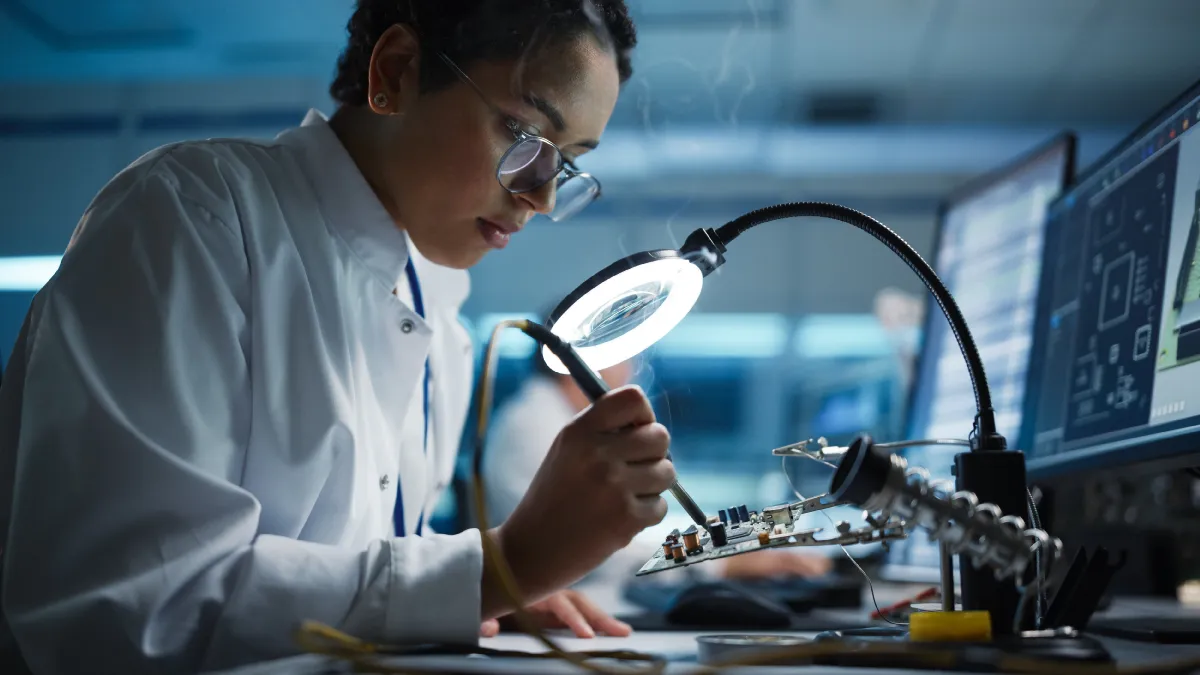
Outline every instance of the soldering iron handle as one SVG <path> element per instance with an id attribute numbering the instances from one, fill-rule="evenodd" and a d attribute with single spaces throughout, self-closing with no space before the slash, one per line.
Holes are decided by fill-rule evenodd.
<path id="1" fill-rule="evenodd" d="M 555 335 L 546 327 L 532 321 L 522 322 L 521 329 L 528 335 L 544 345 L 559 359 L 574 381 L 587 396 L 593 403 L 608 392 L 609 388 L 602 378 L 584 362 L 572 345 Z"/>
<path id="2" fill-rule="evenodd" d="M 672 494 L 688 514 L 691 519 L 700 527 L 707 529 L 707 516 L 690 495 L 684 489 L 677 479 L 672 484 L 669 489 Z"/>
<path id="3" fill-rule="evenodd" d="M 546 345 L 559 359 L 566 368 L 574 381 L 593 403 L 608 392 L 609 388 L 602 378 L 585 363 L 571 345 L 553 335 L 547 328 L 530 322 L 524 326 L 527 334 Z M 703 511 L 676 480 L 668 489 L 696 524 L 703 528 L 707 528 L 707 518 Z M 672 460 L 669 450 L 665 458 Z"/>
<path id="4" fill-rule="evenodd" d="M 609 392 L 609 388 L 600 376 L 580 360 L 575 361 L 569 359 L 563 362 L 575 382 L 586 395 L 590 401 L 594 402 Z"/>
<path id="5" fill-rule="evenodd" d="M 609 391 L 605 382 L 580 360 L 565 359 L 564 364 L 568 369 L 574 380 L 593 402 Z M 677 480 L 672 483 L 669 489 L 672 494 L 688 514 L 693 521 L 702 527 L 707 527 L 707 518 L 703 511 Z M 669 450 L 665 458 L 673 461 Z"/>
<path id="6" fill-rule="evenodd" d="M 593 403 L 609 391 L 607 384 L 593 371 L 581 361 L 574 361 L 567 359 L 564 363 L 576 383 L 588 397 Z M 673 487 L 672 492 L 678 497 L 681 493 L 686 496 L 681 487 L 677 493 Z M 668 451 L 666 458 L 672 460 L 669 450 Z"/>

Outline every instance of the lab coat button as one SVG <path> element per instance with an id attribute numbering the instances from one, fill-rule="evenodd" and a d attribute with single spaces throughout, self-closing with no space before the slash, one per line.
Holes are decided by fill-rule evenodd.
<path id="1" fill-rule="evenodd" d="M 389 477 L 385 474 L 380 478 L 379 482 L 380 490 L 385 492 L 390 482 Z"/>
<path id="2" fill-rule="evenodd" d="M 414 329 L 415 326 L 412 320 L 406 319 L 401 322 L 400 327 L 402 333 L 407 334 L 411 333 Z"/>

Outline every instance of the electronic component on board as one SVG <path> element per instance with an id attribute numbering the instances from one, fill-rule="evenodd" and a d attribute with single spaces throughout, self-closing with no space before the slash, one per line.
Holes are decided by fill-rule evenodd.
<path id="1" fill-rule="evenodd" d="M 770 540 L 770 533 L 764 531 L 758 533 L 758 541 L 760 546 L 764 546 L 768 544 Z"/>
<path id="2" fill-rule="evenodd" d="M 701 552 L 702 550 L 699 531 L 693 523 L 682 533 L 683 545 L 685 550 L 689 555 Z"/>
<path id="3" fill-rule="evenodd" d="M 740 513 L 735 505 L 728 510 L 729 518 L 729 524 L 736 527 L 741 521 Z"/>
<path id="4" fill-rule="evenodd" d="M 686 559 L 686 555 L 683 546 L 679 544 L 672 545 L 671 558 L 677 563 L 682 562 Z"/>
<path id="5" fill-rule="evenodd" d="M 764 517 L 769 519 L 776 525 L 792 525 L 793 519 L 790 505 L 785 504 L 764 508 L 762 512 Z"/>
<path id="6" fill-rule="evenodd" d="M 718 510 L 718 518 L 722 523 L 729 524 L 729 517 L 728 512 L 724 509 Z"/>
<path id="7" fill-rule="evenodd" d="M 737 507 L 739 518 L 742 522 L 750 523 L 751 518 L 748 509 L 747 505 L 744 504 Z"/>
<path id="8" fill-rule="evenodd" d="M 662 543 L 663 549 L 664 558 L 670 559 L 672 556 L 672 549 L 675 544 L 671 540 L 667 540 Z"/>
<path id="9" fill-rule="evenodd" d="M 709 529 L 709 534 L 713 547 L 721 547 L 727 545 L 728 542 L 725 524 L 721 522 L 716 522 L 711 525 Z"/>

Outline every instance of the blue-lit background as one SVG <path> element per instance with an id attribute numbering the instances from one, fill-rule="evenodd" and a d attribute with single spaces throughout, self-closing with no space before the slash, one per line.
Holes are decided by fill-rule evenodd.
<path id="1" fill-rule="evenodd" d="M 748 210 L 780 201 L 822 199 L 860 208 L 886 223 L 926 254 L 933 243 L 936 205 L 952 188 L 1032 148 L 1065 126 L 1079 132 L 1083 167 L 1198 76 L 1200 4 L 1191 0 L 1006 0 L 1000 3 L 941 0 L 630 0 L 641 31 L 634 72 L 601 147 L 581 164 L 604 180 L 606 198 L 569 224 L 536 223 L 473 271 L 473 291 L 463 315 L 481 341 L 497 317 L 541 312 L 590 274 L 631 251 L 674 246 L 696 226 L 716 226 Z M 141 153 L 174 140 L 220 136 L 270 136 L 298 122 L 310 106 L 332 113 L 326 91 L 352 4 L 351 0 L 0 0 L 0 353 L 6 359 L 33 293 L 51 273 L 80 215 L 98 188 Z M 692 492 L 707 510 L 745 502 L 758 506 L 791 496 L 769 448 L 810 436 L 844 440 L 859 430 L 890 438 L 902 433 L 919 313 L 893 312 L 907 294 L 924 303 L 920 284 L 891 253 L 854 229 L 831 222 L 783 222 L 756 229 L 739 240 L 722 271 L 708 279 L 696 312 L 641 363 L 638 376 L 674 435 L 676 458 Z M 526 373 L 528 346 L 517 340 L 509 347 L 497 389 L 503 399 Z M 817 466 L 796 465 L 794 475 L 805 494 L 822 490 L 829 476 Z M 885 288 L 894 302 L 876 302 Z"/>

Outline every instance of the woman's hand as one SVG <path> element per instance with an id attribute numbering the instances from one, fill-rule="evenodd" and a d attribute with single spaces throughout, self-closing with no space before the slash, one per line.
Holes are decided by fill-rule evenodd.
<path id="1" fill-rule="evenodd" d="M 542 601 L 529 606 L 527 610 L 542 629 L 561 628 L 570 628 L 578 638 L 592 638 L 599 634 L 618 637 L 629 636 L 632 631 L 629 625 L 617 620 L 598 607 L 583 594 L 572 590 L 565 590 L 554 594 Z M 494 619 L 482 622 L 480 633 L 482 637 L 493 637 L 500 631 L 500 622 Z M 504 617 L 505 625 L 511 623 L 511 617 Z"/>
<path id="2" fill-rule="evenodd" d="M 671 438 L 663 425 L 657 423 L 649 400 L 639 388 L 631 386 L 609 391 L 561 430 L 519 504 L 503 523 L 485 533 L 508 565 L 520 596 L 534 602 L 549 598 L 553 592 L 569 587 L 630 543 L 640 531 L 663 521 L 668 505 L 661 495 L 676 480 L 673 464 L 667 458 Z M 481 589 L 481 612 L 484 619 L 506 615 L 514 609 L 500 582 L 498 570 L 492 557 L 485 555 Z"/>

